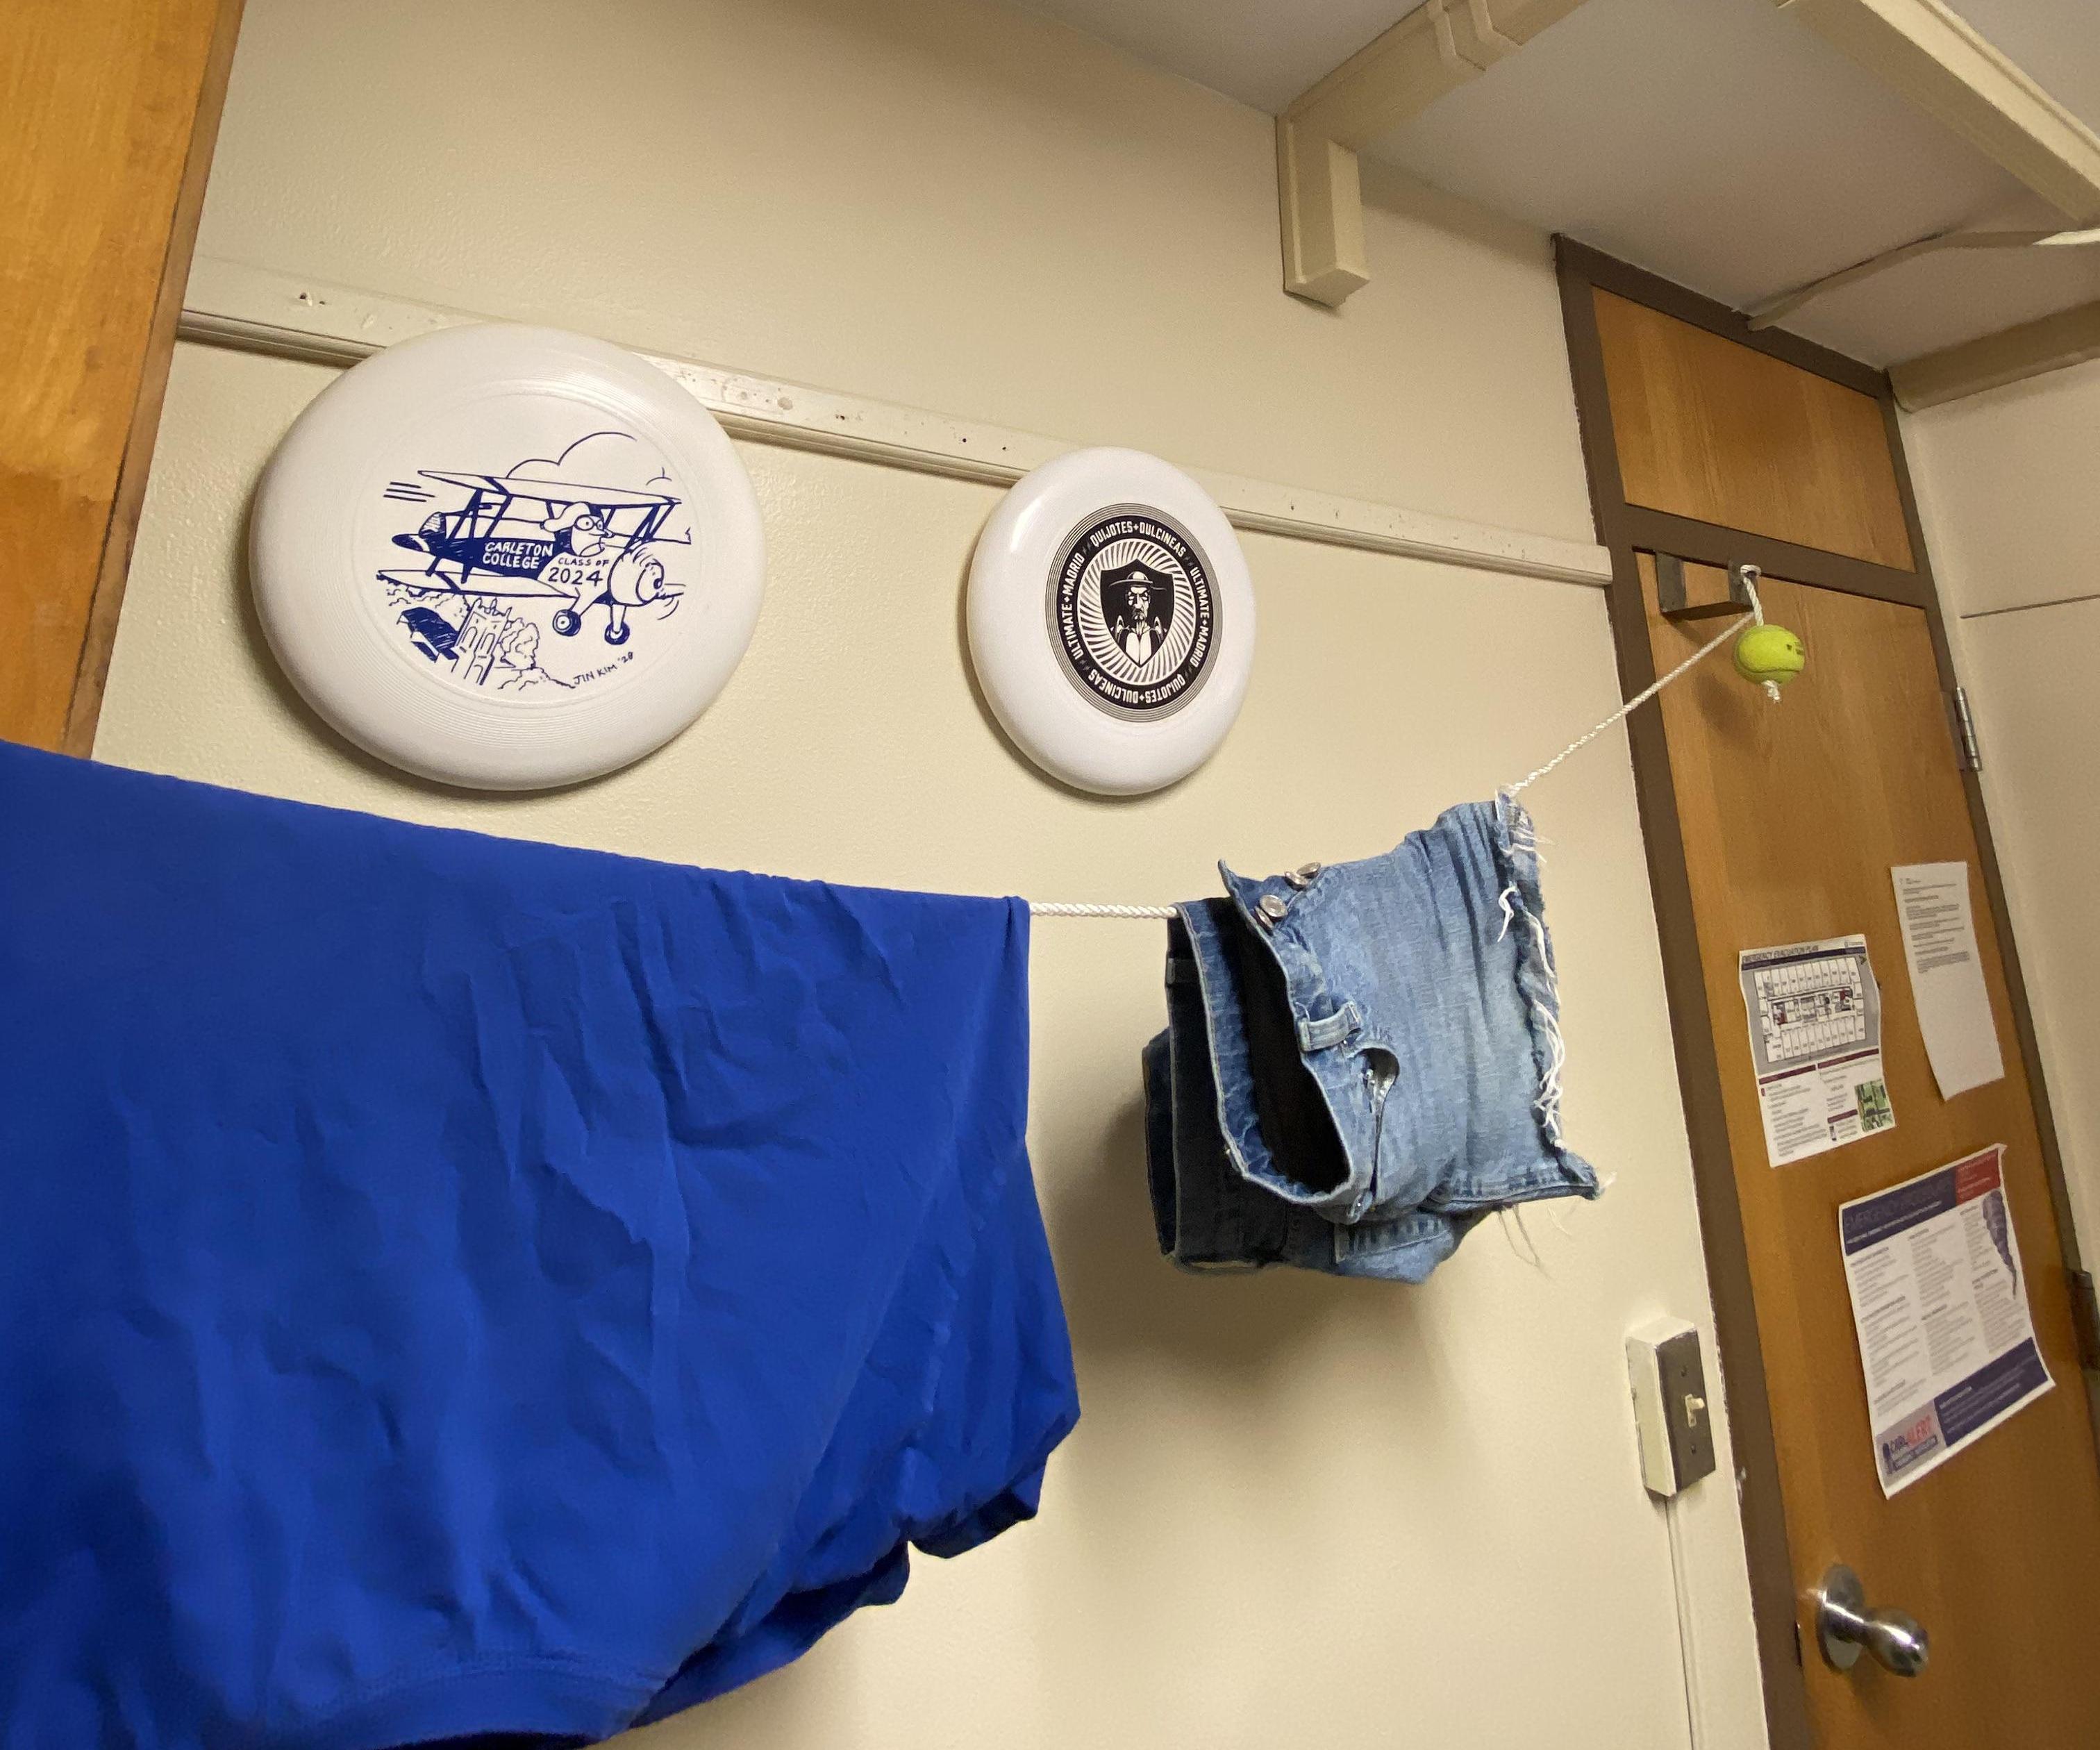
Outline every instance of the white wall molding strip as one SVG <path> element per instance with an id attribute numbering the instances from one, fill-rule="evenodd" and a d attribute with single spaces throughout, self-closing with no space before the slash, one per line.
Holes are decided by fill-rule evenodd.
<path id="1" fill-rule="evenodd" d="M 1004 485 L 1075 446 L 1051 439 L 655 355 L 636 347 L 708 406 L 733 437 L 960 479 Z M 1600 546 L 1198 469 L 1189 470 L 1239 529 L 1516 575 L 1600 587 L 1610 581 L 1610 555 Z M 347 365 L 396 342 L 447 327 L 493 319 L 333 285 L 201 255 L 193 264 L 178 333 L 185 340 L 312 362 Z"/>
<path id="2" fill-rule="evenodd" d="M 1895 398 L 1906 410 L 1917 412 L 2100 358 L 2100 300 L 2067 309 L 1890 365 L 1888 373 Z"/>

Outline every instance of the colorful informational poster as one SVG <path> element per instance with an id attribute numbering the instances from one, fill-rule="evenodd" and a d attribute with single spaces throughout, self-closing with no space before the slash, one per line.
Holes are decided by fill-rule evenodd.
<path id="1" fill-rule="evenodd" d="M 1839 1206 L 1839 1231 L 1867 1392 L 1877 1474 L 1885 1496 L 1891 1497 L 2002 1422 L 2054 1384 L 2035 1341 L 2017 1241 L 2010 1221 L 2002 1177 L 2003 1146 L 1996 1144 L 1963 1160 Z"/>
<path id="2" fill-rule="evenodd" d="M 1968 865 L 1957 862 L 1895 866 L 1890 871 L 1919 1024 L 1930 1064 L 1943 1100 L 2004 1078 L 2004 1065 L 1979 956 L 1971 907 Z"/>
<path id="3" fill-rule="evenodd" d="M 1745 951 L 1740 955 L 1740 974 L 1769 1163 L 1776 1167 L 1817 1154 L 1895 1124 L 1881 1063 L 1881 1000 L 1863 935 Z"/>

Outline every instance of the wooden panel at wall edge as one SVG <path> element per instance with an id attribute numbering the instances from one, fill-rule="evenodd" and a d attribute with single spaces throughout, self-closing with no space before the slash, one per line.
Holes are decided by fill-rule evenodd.
<path id="1" fill-rule="evenodd" d="M 0 156 L 15 195 L 0 219 L 0 318 L 12 341 L 0 387 L 10 440 L 0 467 L 0 549 L 17 557 L 0 575 L 0 612 L 14 632 L 0 646 L 0 738 L 85 755 L 90 749 L 240 17 L 241 0 L 20 0 L 0 50 Z"/>

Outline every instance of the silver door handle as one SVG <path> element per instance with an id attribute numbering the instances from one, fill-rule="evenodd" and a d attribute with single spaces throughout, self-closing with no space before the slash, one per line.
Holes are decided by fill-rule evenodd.
<path id="1" fill-rule="evenodd" d="M 1900 1677 L 1914 1677 L 1926 1666 L 1930 1653 L 1928 1633 L 1912 1616 L 1898 1610 L 1868 1607 L 1861 1580 L 1848 1566 L 1833 1564 L 1815 1594 L 1818 1636 L 1823 1656 L 1835 1670 L 1850 1671 L 1864 1650 L 1888 1670 Z"/>

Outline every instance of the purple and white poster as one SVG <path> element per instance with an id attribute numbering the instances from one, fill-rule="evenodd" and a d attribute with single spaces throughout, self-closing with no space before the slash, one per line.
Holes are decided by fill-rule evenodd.
<path id="1" fill-rule="evenodd" d="M 2010 1222 L 2003 1179 L 2003 1145 L 1996 1144 L 1946 1166 L 1839 1206 L 1840 1236 L 1864 1375 L 1877 1474 L 1885 1496 L 1893 1496 L 2006 1420 L 2054 1384 L 2036 1343 L 2015 1234 Z"/>

